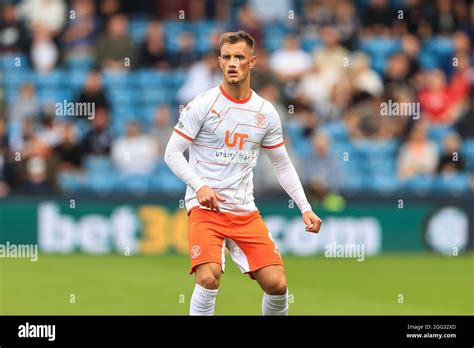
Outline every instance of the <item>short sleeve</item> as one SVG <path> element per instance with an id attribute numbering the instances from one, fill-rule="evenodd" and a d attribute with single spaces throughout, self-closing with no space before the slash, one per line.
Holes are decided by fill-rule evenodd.
<path id="1" fill-rule="evenodd" d="M 178 122 L 174 129 L 177 133 L 189 140 L 192 141 L 195 139 L 200 130 L 201 130 L 205 115 L 202 111 L 203 99 L 203 95 L 197 97 L 187 104 L 180 114 Z"/>
<path id="2" fill-rule="evenodd" d="M 278 147 L 284 145 L 283 137 L 281 121 L 277 111 L 269 102 L 265 102 L 268 104 L 267 108 L 263 110 L 268 117 L 269 121 L 269 125 L 266 133 L 261 143 L 261 147 L 269 149 Z"/>

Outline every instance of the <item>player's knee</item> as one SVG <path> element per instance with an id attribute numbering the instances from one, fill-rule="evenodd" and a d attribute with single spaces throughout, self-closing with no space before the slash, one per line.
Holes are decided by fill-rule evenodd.
<path id="1" fill-rule="evenodd" d="M 196 275 L 196 282 L 201 286 L 207 289 L 218 289 L 220 280 L 217 276 L 210 272 L 201 272 Z"/>
<path id="2" fill-rule="evenodd" d="M 278 277 L 269 282 L 265 288 L 265 292 L 270 295 L 282 295 L 286 293 L 287 291 L 287 285 L 285 277 Z"/>

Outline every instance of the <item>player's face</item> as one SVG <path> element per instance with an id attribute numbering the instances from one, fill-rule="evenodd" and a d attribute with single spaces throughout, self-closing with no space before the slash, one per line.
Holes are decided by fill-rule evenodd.
<path id="1" fill-rule="evenodd" d="M 252 52 L 249 46 L 244 42 L 238 42 L 234 44 L 224 44 L 221 48 L 221 55 L 219 58 L 219 63 L 224 75 L 226 82 L 230 84 L 240 84 L 248 78 L 249 72 L 255 65 L 256 61 L 256 57 L 252 55 Z"/>

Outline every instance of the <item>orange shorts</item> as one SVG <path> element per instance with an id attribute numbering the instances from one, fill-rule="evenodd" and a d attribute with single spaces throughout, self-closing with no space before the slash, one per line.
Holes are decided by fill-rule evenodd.
<path id="1" fill-rule="evenodd" d="M 226 212 L 219 212 L 194 206 L 188 213 L 188 241 L 191 260 L 191 275 L 195 270 L 196 266 L 206 263 L 213 262 L 220 264 L 223 272 L 225 267 L 225 249 L 228 249 L 232 259 L 244 274 L 271 265 L 283 265 L 283 261 L 277 246 L 263 220 L 259 211 L 243 215 L 239 215 Z"/>

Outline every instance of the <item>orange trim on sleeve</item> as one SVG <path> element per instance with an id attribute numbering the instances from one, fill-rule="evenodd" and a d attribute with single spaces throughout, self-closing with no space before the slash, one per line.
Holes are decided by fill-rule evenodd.
<path id="1" fill-rule="evenodd" d="M 283 143 L 285 142 L 281 142 L 281 143 L 275 145 L 269 146 L 263 146 L 263 145 L 260 147 L 267 149 L 272 149 L 277 148 L 285 144 Z"/>
<path id="2" fill-rule="evenodd" d="M 174 131 L 186 139 L 192 142 L 195 139 L 193 139 L 182 132 L 175 128 L 174 127 Z"/>
<path id="3" fill-rule="evenodd" d="M 249 96 L 244 99 L 239 100 L 234 98 L 230 95 L 224 90 L 223 85 L 220 85 L 219 88 L 221 92 L 226 98 L 235 103 L 242 104 L 243 104 L 249 101 L 252 95 L 252 90 L 250 90 L 250 92 Z"/>

